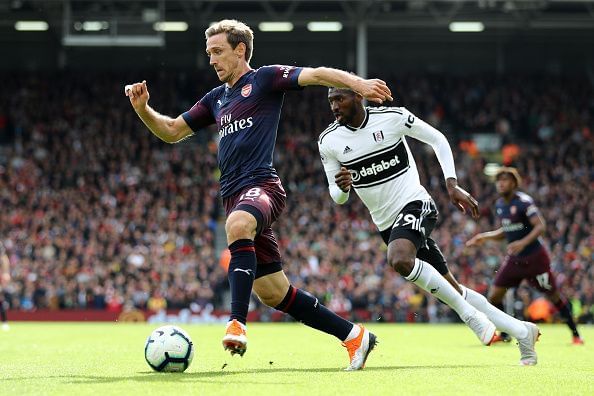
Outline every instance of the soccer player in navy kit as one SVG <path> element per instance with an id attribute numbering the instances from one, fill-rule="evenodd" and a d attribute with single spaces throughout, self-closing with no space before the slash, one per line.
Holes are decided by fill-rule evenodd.
<path id="1" fill-rule="evenodd" d="M 349 353 L 350 363 L 347 369 L 354 370 L 362 368 L 369 353 L 375 344 L 375 336 L 363 327 L 344 320 L 320 304 L 316 298 L 291 286 L 282 269 L 279 248 L 271 227 L 285 207 L 286 195 L 272 163 L 273 153 L 282 104 L 285 91 L 296 90 L 309 85 L 316 85 L 348 87 L 370 100 L 380 102 L 392 99 L 390 91 L 383 81 L 375 79 L 366 80 L 339 70 L 328 68 L 306 68 L 276 65 L 252 69 L 249 64 L 253 47 L 253 33 L 247 25 L 234 20 L 223 20 L 206 29 L 206 51 L 222 85 L 210 91 L 188 111 L 174 119 L 161 115 L 147 105 L 149 95 L 145 81 L 125 87 L 125 91 L 136 113 L 153 133 L 165 142 L 174 143 L 184 139 L 206 126 L 216 123 L 220 137 L 218 159 L 221 175 L 221 191 L 227 216 L 225 227 L 231 256 L 228 274 L 231 290 L 231 315 L 223 341 L 224 348 L 234 354 L 243 355 L 247 348 L 246 319 L 252 287 L 263 303 L 286 313 L 307 325 L 333 335 L 341 340 Z"/>
<path id="2" fill-rule="evenodd" d="M 496 202 L 496 214 L 501 223 L 501 228 L 491 231 L 478 234 L 467 242 L 467 246 L 479 245 L 488 240 L 498 240 L 507 239 L 508 244 L 506 256 L 498 272 L 489 296 L 490 302 L 494 305 L 502 308 L 502 301 L 508 289 L 516 287 L 526 278 L 528 283 L 547 296 L 554 304 L 572 332 L 573 336 L 573 343 L 577 345 L 583 344 L 572 315 L 569 302 L 558 290 L 555 281 L 555 276 L 551 269 L 550 256 L 538 237 L 544 233 L 546 226 L 532 198 L 528 195 L 517 190 L 521 183 L 521 178 L 517 170 L 512 167 L 501 167 L 496 174 L 496 188 L 501 197 Z M 509 341 L 509 336 L 505 333 L 500 333 L 498 341 Z"/>

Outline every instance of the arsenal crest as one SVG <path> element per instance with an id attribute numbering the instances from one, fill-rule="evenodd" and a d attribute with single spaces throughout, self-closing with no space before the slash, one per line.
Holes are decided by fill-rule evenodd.
<path id="1" fill-rule="evenodd" d="M 241 90 L 241 95 L 244 97 L 248 97 L 251 93 L 252 89 L 252 85 L 250 84 L 246 84 L 248 85 L 243 86 Z"/>
<path id="2" fill-rule="evenodd" d="M 374 139 L 376 142 L 380 142 L 384 140 L 384 136 L 383 131 L 377 131 L 379 132 L 374 132 L 373 135 Z"/>

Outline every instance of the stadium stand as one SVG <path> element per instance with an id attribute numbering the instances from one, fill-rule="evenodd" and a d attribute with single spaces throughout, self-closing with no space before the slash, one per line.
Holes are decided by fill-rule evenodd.
<path id="1" fill-rule="evenodd" d="M 0 81 L 0 233 L 11 258 L 13 283 L 4 290 L 12 310 L 89 308 L 107 310 L 182 308 L 194 304 L 226 309 L 227 275 L 219 263 L 216 233 L 221 217 L 217 180 L 215 132 L 211 131 L 173 146 L 167 145 L 150 134 L 133 113 L 122 91 L 123 82 L 138 79 L 128 74 L 80 73 L 14 73 Z M 524 174 L 524 190 L 534 196 L 549 226 L 545 238 L 552 254 L 553 264 L 581 322 L 594 322 L 594 205 L 594 157 L 594 105 L 581 78 L 510 76 L 500 78 L 490 75 L 467 77 L 412 75 L 391 79 L 396 101 L 444 132 L 455 150 L 459 180 L 479 199 L 483 217 L 476 223 L 449 205 L 441 171 L 429 146 L 413 144 L 421 177 L 440 208 L 441 220 L 433 235 L 449 261 L 451 270 L 461 282 L 485 294 L 504 253 L 500 246 L 465 249 L 464 242 L 479 230 L 491 229 L 494 219 L 491 209 L 496 190 L 482 171 L 488 159 L 476 151 L 462 150 L 460 143 L 476 132 L 496 132 L 504 142 L 518 145 L 519 152 L 512 161 Z M 332 119 L 322 88 L 287 96 L 274 162 L 290 198 L 284 215 L 275 227 L 284 255 L 284 266 L 294 285 L 311 291 L 330 308 L 352 316 L 356 320 L 401 321 L 451 321 L 456 319 L 446 306 L 426 297 L 385 265 L 385 248 L 361 202 L 353 197 L 341 208 L 331 201 L 315 143 L 318 135 Z M 209 73 L 147 74 L 153 107 L 166 114 L 178 115 L 216 83 Z M 522 288 L 517 291 L 513 307 L 522 317 L 534 295 Z M 264 320 L 272 318 L 270 310 L 253 301 Z"/>

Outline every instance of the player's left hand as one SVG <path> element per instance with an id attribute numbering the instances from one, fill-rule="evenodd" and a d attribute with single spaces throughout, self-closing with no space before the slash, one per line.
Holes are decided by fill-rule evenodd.
<path id="1" fill-rule="evenodd" d="M 472 217 L 478 219 L 480 215 L 478 203 L 469 193 L 457 185 L 457 182 L 450 182 L 456 179 L 448 179 L 447 187 L 451 202 L 458 208 L 461 212 L 466 213 L 466 208 L 470 209 Z"/>
<path id="2" fill-rule="evenodd" d="M 379 79 L 368 79 L 364 80 L 361 80 L 358 87 L 354 90 L 370 101 L 375 102 L 380 104 L 385 101 L 392 101 L 393 99 L 391 95 L 391 92 L 387 85 L 383 80 Z"/>
<path id="3" fill-rule="evenodd" d="M 525 248 L 525 244 L 520 240 L 518 240 L 512 242 L 508 244 L 507 249 L 507 253 L 514 256 L 519 254 Z"/>

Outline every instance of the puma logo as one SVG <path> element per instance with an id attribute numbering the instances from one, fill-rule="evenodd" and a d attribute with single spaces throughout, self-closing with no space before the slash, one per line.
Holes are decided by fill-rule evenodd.
<path id="1" fill-rule="evenodd" d="M 439 287 L 435 287 L 437 288 L 431 288 L 430 291 L 433 295 L 434 294 L 438 292 L 439 291 Z"/>
<path id="2" fill-rule="evenodd" d="M 243 272 L 250 276 L 252 276 L 252 270 L 248 269 L 245 269 L 235 268 L 233 272 L 237 272 L 238 271 Z"/>

